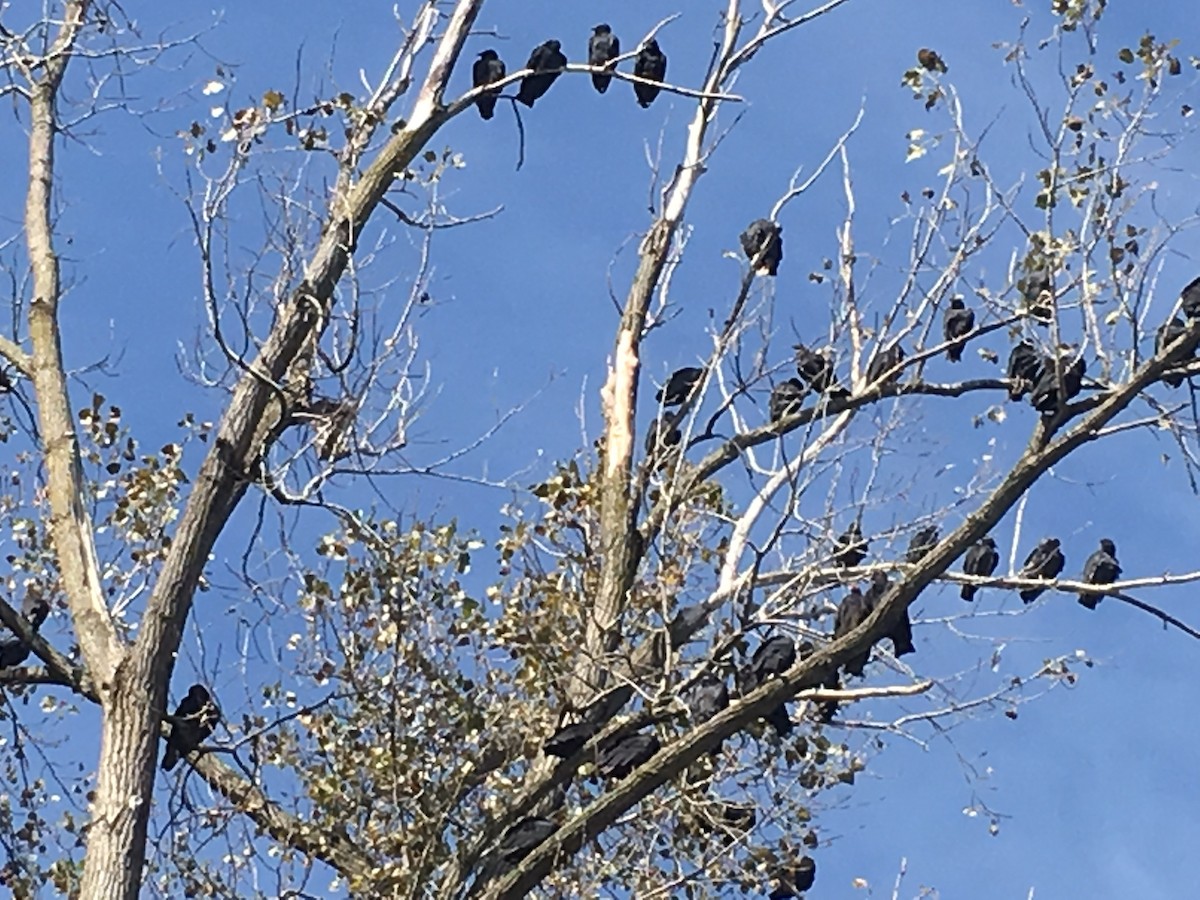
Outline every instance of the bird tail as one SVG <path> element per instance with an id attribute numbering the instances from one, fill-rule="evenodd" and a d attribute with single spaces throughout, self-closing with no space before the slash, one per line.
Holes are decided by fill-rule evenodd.
<path id="1" fill-rule="evenodd" d="M 165 750 L 161 764 L 162 771 L 171 771 L 179 761 L 179 754 L 177 749 L 173 745 L 168 744 Z"/>
<path id="2" fill-rule="evenodd" d="M 1080 595 L 1078 598 L 1078 603 L 1088 609 L 1094 611 L 1102 598 L 1102 595 Z"/>
<path id="3" fill-rule="evenodd" d="M 963 349 L 961 345 L 955 345 L 948 348 L 946 354 L 948 361 L 953 362 L 960 362 L 962 357 Z"/>
<path id="4" fill-rule="evenodd" d="M 602 94 L 606 92 L 612 80 L 612 76 L 608 75 L 592 74 L 592 81 L 595 88 L 598 92 Z"/>
<path id="5" fill-rule="evenodd" d="M 1019 592 L 1019 596 L 1025 604 L 1031 604 L 1043 593 L 1043 589 L 1033 589 L 1029 590 L 1023 590 Z"/>
<path id="6" fill-rule="evenodd" d="M 964 584 L 961 589 L 961 598 L 965 601 L 973 601 L 977 590 L 977 586 L 970 584 Z"/>

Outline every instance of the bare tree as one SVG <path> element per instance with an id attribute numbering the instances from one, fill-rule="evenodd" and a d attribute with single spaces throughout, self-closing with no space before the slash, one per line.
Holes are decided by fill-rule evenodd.
<path id="1" fill-rule="evenodd" d="M 82 128 L 116 106 L 130 112 L 125 79 L 205 43 L 200 36 L 145 41 L 120 4 L 69 0 L 0 24 L 3 87 L 29 137 L 21 258 L 9 255 L 13 334 L 0 338 L 12 408 L 4 429 L 23 455 L 3 512 L 15 545 L 8 588 L 27 605 L 0 603 L 17 661 L 0 670 L 18 732 L 26 812 L 47 808 L 49 790 L 27 772 L 31 712 L 10 702 L 59 687 L 98 714 L 99 756 L 86 802 L 57 823 L 62 858 L 47 863 L 33 830 L 0 815 L 6 884 L 30 897 L 47 881 L 69 896 L 313 896 L 323 875 L 358 897 L 592 896 L 609 887 L 642 896 L 711 895 L 730 885 L 803 892 L 821 839 L 814 810 L 869 763 L 861 735 L 903 734 L 1018 705 L 1075 676 L 1069 653 L 986 684 L 907 661 L 916 598 L 938 583 L 1126 602 L 1197 637 L 1191 626 L 1142 598 L 1147 589 L 1200 577 L 1020 563 L 1035 546 L 1023 517 L 1040 478 L 1090 444 L 1158 432 L 1171 436 L 1195 491 L 1197 421 L 1190 391 L 1200 324 L 1200 289 L 1158 284 L 1159 270 L 1183 227 L 1157 209 L 1150 175 L 1178 137 L 1151 125 L 1182 65 L 1172 46 L 1148 36 L 1122 54 L 1115 84 L 1098 75 L 1101 2 L 1056 4 L 1048 36 L 1005 48 L 1033 127 L 1029 184 L 989 162 L 987 134 L 974 132 L 945 60 L 926 47 L 903 77 L 930 127 L 909 132 L 909 158 L 936 161 L 937 185 L 908 195 L 883 246 L 860 247 L 854 150 L 865 108 L 766 198 L 707 336 L 708 354 L 654 403 L 646 400 L 646 335 L 677 326 L 673 283 L 690 247 L 686 212 L 740 120 L 738 77 L 764 48 L 794 41 L 821 17 L 850 14 L 851 1 L 717 4 L 715 42 L 701 83 L 661 85 L 691 109 L 678 159 L 653 162 L 651 218 L 640 235 L 600 399 L 604 428 L 529 491 L 518 488 L 497 535 L 430 514 L 405 521 L 360 499 L 395 474 L 497 483 L 459 470 L 519 408 L 467 445 L 426 459 L 409 452 L 413 423 L 437 400 L 419 334 L 442 228 L 488 228 L 497 210 L 453 213 L 442 195 L 462 157 L 440 145 L 443 125 L 532 74 L 519 69 L 453 97 L 483 0 L 409 3 L 395 55 L 358 87 L 307 100 L 272 86 L 181 133 L 187 161 L 182 199 L 199 258 L 205 319 L 178 356 L 183 377 L 221 401 L 213 421 L 183 414 L 176 441 L 148 453 L 100 392 L 76 415 L 63 350 L 59 151 L 88 140 Z M 197 591 L 237 591 L 248 628 L 237 666 L 245 698 L 218 696 L 224 725 L 195 733 L 196 715 L 168 701 L 189 621 L 205 654 Z M 778 324 L 775 283 L 802 266 L 780 228 L 818 182 L 839 184 L 842 202 L 825 266 L 807 277 L 828 293 L 828 320 L 794 348 Z M 949 492 L 909 455 L 924 415 L 1029 432 L 1021 448 L 984 453 Z M 629 63 L 671 28 L 675 15 L 627 42 L 607 68 L 569 62 L 561 77 L 575 89 L 595 74 L 652 87 Z M 160 740 L 170 734 L 187 759 L 175 791 L 153 804 Z M 65 654 L 41 633 L 32 600 L 65 606 L 74 644 Z M 1016 614 L 957 610 L 916 619 L 922 633 L 950 640 L 966 619 Z M 995 374 L 955 380 L 946 353 L 977 355 Z M 999 566 L 955 565 L 989 534 L 1000 544 Z M 1047 51 L 1073 62 L 1044 83 L 1029 63 Z M 229 72 L 218 68 L 200 95 L 231 97 Z M 858 616 L 837 609 L 858 582 L 869 584 Z M 1014 342 L 1029 345 L 1028 367 L 1006 364 Z M 497 549 L 496 570 L 479 576 L 481 549 Z M 403 275 L 381 275 L 381 259 L 404 259 Z M 730 695 L 698 712 L 698 690 Z M 214 562 L 226 532 L 236 563 Z"/>

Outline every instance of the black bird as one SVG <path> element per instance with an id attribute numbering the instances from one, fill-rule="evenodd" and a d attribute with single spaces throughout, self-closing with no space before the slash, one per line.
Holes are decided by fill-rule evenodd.
<path id="1" fill-rule="evenodd" d="M 681 430 L 675 425 L 672 416 L 665 416 L 654 421 L 648 431 L 645 446 L 648 457 L 657 459 L 657 464 L 661 466 L 668 461 L 670 451 L 679 446 L 682 439 Z"/>
<path id="2" fill-rule="evenodd" d="M 545 94 L 567 64 L 567 58 L 561 51 L 561 43 L 556 40 L 548 40 L 534 49 L 525 67 L 534 71 L 522 79 L 516 99 L 530 108 L 535 102 Z"/>
<path id="3" fill-rule="evenodd" d="M 685 701 L 694 724 L 698 725 L 706 721 L 728 707 L 729 703 L 729 692 L 724 680 L 710 672 L 705 674 L 688 692 Z"/>
<path id="4" fill-rule="evenodd" d="M 897 657 L 916 652 L 912 639 L 912 626 L 907 607 L 905 607 L 898 618 L 889 626 L 889 630 L 883 636 L 890 638 L 893 644 L 893 653 Z M 864 597 L 868 612 L 873 612 L 891 585 L 887 573 L 876 571 L 871 574 L 871 583 Z"/>
<path id="5" fill-rule="evenodd" d="M 510 866 L 514 866 L 519 863 L 557 830 L 558 826 L 550 820 L 536 817 L 525 817 L 511 826 L 503 833 L 497 848 L 498 855 L 502 861 Z"/>
<path id="6" fill-rule="evenodd" d="M 925 69 L 929 71 L 938 71 L 943 73 L 947 72 L 947 67 L 937 52 L 928 48 L 920 48 L 917 53 L 918 63 Z"/>
<path id="7" fill-rule="evenodd" d="M 1028 556 L 1018 575 L 1023 578 L 1033 578 L 1054 579 L 1061 573 L 1065 565 L 1065 558 L 1060 548 L 1060 541 L 1056 538 L 1047 538 L 1037 545 Z M 1027 604 L 1031 603 L 1044 593 L 1044 588 L 1032 588 L 1019 591 L 1022 601 Z"/>
<path id="8" fill-rule="evenodd" d="M 1159 328 L 1156 335 L 1155 350 L 1156 355 L 1162 354 L 1165 349 L 1186 333 L 1187 327 L 1183 320 L 1176 316 Z M 1185 379 L 1184 375 L 1168 374 L 1163 377 L 1164 382 L 1172 387 L 1179 387 Z M 1189 359 L 1195 357 L 1194 349 Z"/>
<path id="9" fill-rule="evenodd" d="M 598 750 L 597 771 L 603 777 L 621 779 L 654 756 L 661 748 L 659 740 L 652 732 L 648 734 L 632 734 L 602 742 Z"/>
<path id="10" fill-rule="evenodd" d="M 1017 289 L 1023 298 L 1032 318 L 1040 324 L 1048 324 L 1052 318 L 1051 304 L 1054 288 L 1053 277 L 1049 266 L 1042 256 L 1031 254 L 1025 264 L 1027 274 L 1017 282 Z"/>
<path id="11" fill-rule="evenodd" d="M 777 869 L 774 875 L 774 887 L 769 895 L 769 900 L 790 900 L 811 889 L 815 881 L 815 863 L 809 856 L 804 856 L 797 862 Z"/>
<path id="12" fill-rule="evenodd" d="M 834 639 L 837 640 L 861 624 L 870 615 L 870 610 L 859 587 L 855 584 L 839 604 L 835 619 Z M 862 653 L 846 661 L 843 668 L 846 675 L 862 676 L 870 655 L 870 646 Z"/>
<path id="13" fill-rule="evenodd" d="M 844 567 L 858 566 L 866 556 L 869 548 L 869 542 L 864 539 L 859 524 L 855 523 L 835 540 L 833 560 L 836 565 Z"/>
<path id="14" fill-rule="evenodd" d="M 766 219 L 758 219 L 751 223 L 740 236 L 740 242 L 745 256 L 752 261 L 761 253 L 763 253 L 755 274 L 775 276 L 783 256 L 782 245 L 782 229 L 778 224 Z"/>
<path id="15" fill-rule="evenodd" d="M 964 337 L 974 329 L 975 323 L 975 315 L 974 311 L 966 307 L 962 297 L 953 297 L 950 302 L 950 307 L 944 312 L 943 329 L 944 336 L 947 341 L 957 341 L 947 348 L 946 354 L 949 361 L 954 362 L 960 362 L 965 344 L 957 340 Z"/>
<path id="16" fill-rule="evenodd" d="M 1042 361 L 1033 345 L 1026 341 L 1021 341 L 1011 351 L 1007 366 L 1007 377 L 1009 381 L 1009 398 L 1014 401 L 1020 400 L 1031 390 L 1041 377 Z"/>
<path id="17" fill-rule="evenodd" d="M 686 400 L 695 386 L 703 376 L 704 369 L 696 367 L 683 367 L 672 373 L 666 384 L 656 395 L 656 400 L 666 407 L 678 406 Z"/>
<path id="18" fill-rule="evenodd" d="M 940 532 L 937 526 L 931 525 L 918 530 L 911 539 L 906 553 L 906 561 L 911 564 L 916 564 L 936 546 L 940 536 Z"/>
<path id="19" fill-rule="evenodd" d="M 1041 376 L 1030 394 L 1030 402 L 1033 407 L 1045 416 L 1053 416 L 1060 407 L 1080 393 L 1087 363 L 1081 357 L 1069 363 L 1060 357 L 1060 365 L 1062 369 L 1062 395 L 1060 399 L 1058 377 L 1052 361 L 1048 359 L 1044 361 Z"/>
<path id="20" fill-rule="evenodd" d="M 593 33 L 588 42 L 588 62 L 590 66 L 607 67 L 608 63 L 620 54 L 620 41 L 612 32 L 609 24 L 601 24 L 593 27 Z M 606 92 L 612 80 L 612 75 L 593 73 L 591 77 L 595 89 L 602 94 Z"/>
<path id="21" fill-rule="evenodd" d="M 1110 584 L 1120 577 L 1122 569 L 1116 558 L 1116 549 L 1113 540 L 1105 538 L 1100 540 L 1098 550 L 1089 556 L 1085 563 L 1082 580 L 1090 584 Z M 1078 598 L 1078 603 L 1094 611 L 1104 595 L 1096 594 L 1081 594 Z"/>
<path id="22" fill-rule="evenodd" d="M 838 690 L 841 686 L 836 667 L 815 673 L 814 680 L 802 685 L 802 689 L 809 687 L 819 687 L 831 690 Z M 816 721 L 827 724 L 832 721 L 839 705 L 835 699 L 821 703 L 816 710 Z M 815 648 L 810 641 L 802 641 L 797 648 L 797 656 L 800 661 L 805 660 L 815 652 Z"/>
<path id="23" fill-rule="evenodd" d="M 5 628 L 0 634 L 0 669 L 18 666 L 24 663 L 31 653 L 31 647 L 15 634 Z M 50 606 L 45 599 L 27 593 L 22 605 L 22 614 L 34 632 L 38 632 L 50 613 Z"/>
<path id="24" fill-rule="evenodd" d="M 473 82 L 473 87 L 479 87 L 502 80 L 506 74 L 506 67 L 494 49 L 488 49 L 479 54 L 479 58 L 474 62 L 472 70 Z M 476 100 L 476 104 L 481 116 L 485 120 L 492 120 L 499 91 L 493 90 L 481 94 Z"/>
<path id="25" fill-rule="evenodd" d="M 561 727 L 548 738 L 543 745 L 543 751 L 546 755 L 566 759 L 575 755 L 597 732 L 597 726 L 588 722 L 581 722 Z"/>
<path id="26" fill-rule="evenodd" d="M 897 368 L 905 358 L 905 351 L 898 342 L 889 347 L 878 351 L 868 366 L 866 377 L 868 384 L 872 385 L 887 374 L 883 384 L 888 385 L 896 383 L 900 376 L 900 371 L 891 371 Z"/>
<path id="27" fill-rule="evenodd" d="M 743 679 L 746 691 L 753 690 L 772 677 L 783 674 L 795 663 L 797 656 L 796 646 L 790 638 L 784 635 L 777 635 L 761 644 L 753 656 Z M 763 718 L 776 730 L 780 737 L 786 737 L 794 729 L 786 703 L 781 703 Z"/>
<path id="28" fill-rule="evenodd" d="M 792 378 L 775 385 L 772 389 L 769 400 L 769 410 L 770 420 L 774 422 L 799 412 L 801 408 L 805 392 L 805 386 L 797 378 Z"/>
<path id="29" fill-rule="evenodd" d="M 999 563 L 999 556 L 995 541 L 990 536 L 986 536 L 970 547 L 965 556 L 963 568 L 966 574 L 980 576 L 991 576 L 995 571 Z M 978 585 L 964 584 L 961 589 L 961 596 L 963 600 L 972 601 L 978 589 Z"/>
<path id="30" fill-rule="evenodd" d="M 196 683 L 190 689 L 175 711 L 171 725 L 171 731 L 161 764 L 163 770 L 170 771 L 180 760 L 210 737 L 221 717 L 221 713 L 207 689 Z"/>
<path id="31" fill-rule="evenodd" d="M 1200 278 L 1197 278 L 1188 284 L 1181 293 L 1181 308 L 1185 315 L 1190 319 L 1196 319 L 1200 318 Z"/>
<path id="32" fill-rule="evenodd" d="M 844 390 L 839 387 L 835 376 L 833 364 L 824 352 L 811 350 L 801 343 L 794 345 L 796 369 L 801 380 L 813 390 L 822 393 L 833 391 L 845 394 Z"/>
<path id="33" fill-rule="evenodd" d="M 649 81 L 662 82 L 665 78 L 667 59 L 660 49 L 657 41 L 652 39 L 641 48 L 636 59 L 633 74 Z M 638 103 L 643 108 L 648 108 L 661 91 L 660 86 L 635 82 L 633 86 Z"/>
<path id="34" fill-rule="evenodd" d="M 757 821 L 757 812 L 755 806 L 746 806 L 730 803 L 723 803 L 718 818 L 719 823 L 733 830 L 745 832 L 753 828 Z"/>

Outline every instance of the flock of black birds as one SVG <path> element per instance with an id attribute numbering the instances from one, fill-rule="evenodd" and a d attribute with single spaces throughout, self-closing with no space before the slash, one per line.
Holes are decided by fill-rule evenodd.
<path id="1" fill-rule="evenodd" d="M 530 108 L 546 93 L 568 64 L 560 41 L 551 39 L 544 42 L 533 50 L 524 68 L 532 71 L 521 80 L 515 100 Z M 639 49 L 634 62 L 633 75 L 642 80 L 633 82 L 635 96 L 640 107 L 648 108 L 659 94 L 666 74 L 667 59 L 655 39 L 650 39 Z M 587 63 L 591 66 L 612 70 L 620 53 L 620 41 L 607 23 L 595 26 L 588 43 Z M 493 48 L 480 53 L 472 68 L 472 83 L 477 89 L 501 81 L 507 76 L 507 67 Z M 483 92 L 475 101 L 482 119 L 492 119 L 499 93 L 498 89 Z M 613 75 L 605 72 L 592 72 L 592 83 L 601 95 L 608 91 Z"/>

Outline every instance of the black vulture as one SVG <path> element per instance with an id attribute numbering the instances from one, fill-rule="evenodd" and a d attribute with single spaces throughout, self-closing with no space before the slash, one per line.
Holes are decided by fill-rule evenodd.
<path id="1" fill-rule="evenodd" d="M 1089 556 L 1085 563 L 1083 575 L 1083 580 L 1090 584 L 1110 584 L 1120 577 L 1122 569 L 1117 560 L 1115 544 L 1112 540 L 1105 538 L 1099 541 L 1099 549 Z M 1078 603 L 1094 611 L 1104 595 L 1098 594 L 1081 594 L 1078 598 Z"/>
<path id="2" fill-rule="evenodd" d="M 838 385 L 834 372 L 834 366 L 825 352 L 811 350 L 801 343 L 794 345 L 796 370 L 801 380 L 810 388 L 819 393 L 832 392 L 836 395 L 846 395 L 845 390 Z"/>
<path id="3" fill-rule="evenodd" d="M 940 536 L 940 532 L 937 526 L 931 525 L 922 528 L 915 533 L 910 541 L 906 554 L 906 561 L 911 564 L 916 564 L 935 548 Z"/>
<path id="4" fill-rule="evenodd" d="M 654 461 L 656 468 L 660 468 L 668 462 L 672 451 L 680 445 L 682 438 L 682 434 L 679 428 L 675 425 L 672 417 L 668 415 L 655 420 L 649 428 L 645 444 L 647 456 Z"/>
<path id="5" fill-rule="evenodd" d="M 522 78 L 516 100 L 532 108 L 535 102 L 545 94 L 567 64 L 567 58 L 561 51 L 561 43 L 556 40 L 548 40 L 533 50 L 525 68 L 532 70 L 531 74 Z"/>
<path id="6" fill-rule="evenodd" d="M 811 889 L 815 881 L 815 863 L 809 856 L 804 856 L 798 862 L 778 868 L 774 873 L 774 887 L 769 895 L 769 900 L 788 900 L 796 897 Z"/>
<path id="7" fill-rule="evenodd" d="M 689 689 L 685 699 L 693 724 L 700 725 L 729 706 L 729 693 L 725 681 L 709 671 Z"/>
<path id="8" fill-rule="evenodd" d="M 889 623 L 888 630 L 883 636 L 892 639 L 894 656 L 899 657 L 916 651 L 912 639 L 912 627 L 907 607 L 905 607 L 893 623 Z M 891 585 L 887 574 L 881 571 L 876 571 L 871 574 L 871 583 L 864 597 L 869 612 L 873 612 Z"/>
<path id="9" fill-rule="evenodd" d="M 999 556 L 995 541 L 990 536 L 986 536 L 970 547 L 965 556 L 963 569 L 966 574 L 980 576 L 991 576 L 995 571 L 999 563 Z M 961 596 L 963 600 L 972 601 L 978 589 L 978 585 L 964 584 L 961 589 Z"/>
<path id="10" fill-rule="evenodd" d="M 1048 359 L 1044 361 L 1041 376 L 1030 395 L 1030 402 L 1033 407 L 1045 416 L 1053 416 L 1060 407 L 1080 393 L 1086 364 L 1082 356 L 1071 363 L 1060 357 L 1060 365 L 1062 369 L 1062 395 L 1060 399 L 1058 374 L 1052 361 Z"/>
<path id="11" fill-rule="evenodd" d="M 1065 558 L 1060 548 L 1060 541 L 1056 538 L 1047 538 L 1039 543 L 1029 554 L 1018 576 L 1024 578 L 1055 579 L 1062 571 L 1065 564 Z M 1044 593 L 1044 588 L 1032 588 L 1019 591 L 1022 601 L 1027 604 L 1031 603 Z"/>
<path id="12" fill-rule="evenodd" d="M 588 722 L 581 722 L 561 727 L 548 738 L 543 745 L 543 751 L 546 755 L 566 759 L 575 755 L 597 732 L 597 726 Z"/>
<path id="13" fill-rule="evenodd" d="M 906 357 L 905 351 L 898 342 L 889 347 L 879 350 L 868 366 L 866 378 L 869 385 L 873 385 L 882 378 L 882 384 L 889 385 L 896 383 L 899 379 L 900 375 L 898 368 Z"/>
<path id="14" fill-rule="evenodd" d="M 609 24 L 599 24 L 593 28 L 593 33 L 588 42 L 588 65 L 599 67 L 607 67 L 609 62 L 616 58 L 620 53 L 620 41 L 612 32 Z M 606 92 L 612 80 L 612 74 L 605 74 L 593 73 L 591 77 L 595 89 L 602 94 Z"/>
<path id="15" fill-rule="evenodd" d="M 622 779 L 654 756 L 661 748 L 659 740 L 654 733 L 646 734 L 631 734 L 620 737 L 607 739 L 599 745 L 597 760 L 597 772 L 604 778 Z"/>
<path id="16" fill-rule="evenodd" d="M 1032 253 L 1025 264 L 1027 274 L 1017 282 L 1017 289 L 1024 299 L 1026 307 L 1033 319 L 1040 324 L 1048 324 L 1052 318 L 1052 303 L 1054 286 L 1052 273 L 1046 260 L 1039 253 Z"/>
<path id="17" fill-rule="evenodd" d="M 835 619 L 834 638 L 836 640 L 853 630 L 868 617 L 870 610 L 859 587 L 855 584 L 839 604 Z M 847 675 L 862 676 L 870 655 L 870 645 L 863 652 L 846 661 L 843 668 Z"/>
<path id="18" fill-rule="evenodd" d="M 506 830 L 503 834 L 497 847 L 497 855 L 505 863 L 513 867 L 519 863 L 557 830 L 558 826 L 550 820 L 536 817 L 524 817 Z"/>
<path id="19" fill-rule="evenodd" d="M 844 567 L 851 567 L 858 566 L 866 556 L 870 545 L 863 537 L 859 523 L 855 523 L 835 540 L 833 560 L 836 565 Z"/>
<path id="20" fill-rule="evenodd" d="M 925 69 L 929 71 L 947 72 L 947 68 L 943 60 L 937 52 L 928 48 L 920 48 L 917 53 L 917 58 L 920 65 Z"/>
<path id="21" fill-rule="evenodd" d="M 943 333 L 946 341 L 956 341 L 948 347 L 946 353 L 948 361 L 960 362 L 965 344 L 958 339 L 963 338 L 973 330 L 975 325 L 975 315 L 974 311 L 966 307 L 962 297 L 953 297 L 950 302 L 950 307 L 944 312 Z"/>
<path id="22" fill-rule="evenodd" d="M 833 668 L 817 674 L 816 680 L 808 684 L 802 685 L 802 689 L 813 686 L 831 690 L 836 690 L 841 687 L 837 669 Z M 838 700 L 829 700 L 818 705 L 816 711 L 816 718 L 819 722 L 826 723 L 831 722 L 838 708 Z M 802 641 L 797 647 L 797 655 L 799 660 L 803 661 L 813 654 L 816 650 L 810 641 Z"/>
<path id="23" fill-rule="evenodd" d="M 776 422 L 789 416 L 794 415 L 800 411 L 805 393 L 805 386 L 797 378 L 791 378 L 774 386 L 771 391 L 769 399 L 769 414 L 771 422 Z"/>
<path id="24" fill-rule="evenodd" d="M 196 749 L 210 737 L 221 717 L 221 713 L 207 689 L 201 685 L 195 683 L 178 706 L 172 718 L 170 734 L 161 764 L 162 770 L 171 771 L 180 759 Z"/>
<path id="25" fill-rule="evenodd" d="M 761 644 L 752 657 L 743 679 L 746 691 L 753 690 L 772 677 L 783 674 L 794 665 L 797 657 L 796 647 L 792 639 L 784 635 L 777 635 Z M 784 738 L 792 732 L 793 724 L 785 702 L 780 704 L 763 718 Z"/>
<path id="26" fill-rule="evenodd" d="M 0 633 L 0 669 L 18 666 L 24 663 L 32 651 L 29 645 L 7 629 Z M 34 632 L 38 632 L 50 613 L 50 607 L 46 599 L 27 593 L 22 605 L 22 614 Z"/>
<path id="27" fill-rule="evenodd" d="M 652 39 L 641 48 L 636 58 L 633 73 L 637 77 L 660 83 L 664 80 L 667 66 L 667 58 L 661 51 L 656 40 Z M 643 108 L 648 108 L 660 92 L 661 88 L 657 85 L 634 82 L 633 86 L 638 103 Z"/>
<path id="28" fill-rule="evenodd" d="M 506 75 L 506 67 L 494 49 L 488 49 L 479 54 L 479 58 L 474 62 L 472 70 L 473 82 L 473 87 L 479 87 L 502 80 Z M 492 120 L 499 90 L 493 90 L 481 94 L 475 101 L 480 114 L 484 120 Z"/>
<path id="29" fill-rule="evenodd" d="M 1156 355 L 1162 354 L 1167 347 L 1186 333 L 1187 327 L 1183 320 L 1176 316 L 1159 328 L 1156 335 L 1155 350 Z M 1166 374 L 1163 378 L 1164 382 L 1172 387 L 1179 387 L 1185 379 L 1185 375 L 1173 374 Z M 1192 353 L 1188 358 L 1195 358 L 1195 353 L 1194 349 Z"/>
<path id="30" fill-rule="evenodd" d="M 1009 381 L 1009 398 L 1014 401 L 1020 400 L 1031 390 L 1041 377 L 1042 361 L 1034 346 L 1026 341 L 1021 341 L 1011 351 L 1007 366 L 1007 377 Z"/>
<path id="31" fill-rule="evenodd" d="M 759 275 L 775 276 L 783 256 L 782 247 L 782 229 L 778 224 L 766 219 L 758 219 L 751 223 L 740 236 L 740 242 L 745 256 L 752 261 L 761 253 L 763 253 L 755 273 Z"/>
<path id="32" fill-rule="evenodd" d="M 1181 293 L 1181 308 L 1185 315 L 1190 319 L 1200 319 L 1200 278 L 1196 278 L 1185 287 Z"/>
<path id="33" fill-rule="evenodd" d="M 667 407 L 678 406 L 685 402 L 693 389 L 703 376 L 704 369 L 696 367 L 685 367 L 672 372 L 665 386 L 656 393 L 656 401 Z"/>

